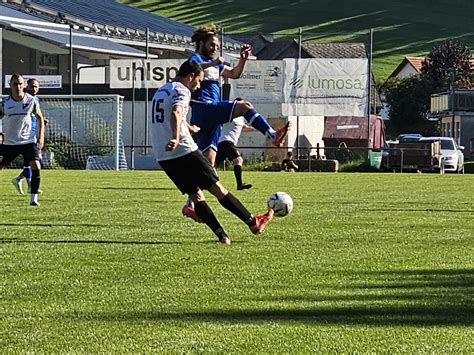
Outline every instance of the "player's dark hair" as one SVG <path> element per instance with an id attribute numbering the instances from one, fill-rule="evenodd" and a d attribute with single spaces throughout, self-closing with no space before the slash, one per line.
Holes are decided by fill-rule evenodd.
<path id="1" fill-rule="evenodd" d="M 199 50 L 200 42 L 206 43 L 209 39 L 213 37 L 218 35 L 219 29 L 216 25 L 212 25 L 208 26 L 203 26 L 196 29 L 191 37 L 191 41 L 196 44 L 196 51 L 198 51 Z"/>
<path id="2" fill-rule="evenodd" d="M 183 78 L 189 75 L 190 74 L 199 75 L 203 70 L 200 64 L 197 63 L 193 61 L 188 60 L 181 64 L 177 74 L 178 77 L 183 77 Z"/>
<path id="3" fill-rule="evenodd" d="M 11 77 L 10 79 L 10 83 L 14 80 L 12 79 L 16 79 L 23 78 L 23 76 L 22 75 L 18 73 L 14 73 Z"/>
<path id="4" fill-rule="evenodd" d="M 27 80 L 27 85 L 31 85 L 29 84 L 32 83 L 34 81 L 38 82 L 39 84 L 39 80 L 35 78 L 31 78 Z"/>

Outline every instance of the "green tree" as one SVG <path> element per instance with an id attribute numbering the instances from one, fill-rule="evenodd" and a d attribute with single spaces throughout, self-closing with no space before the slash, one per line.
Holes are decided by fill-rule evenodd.
<path id="1" fill-rule="evenodd" d="M 390 121 L 387 126 L 389 134 L 396 135 L 403 133 L 420 133 L 424 135 L 439 134 L 439 123 L 427 120 L 430 109 L 430 98 L 432 94 L 448 90 L 451 84 L 453 73 L 455 81 L 454 88 L 471 88 L 470 67 L 470 51 L 467 46 L 457 41 L 447 40 L 433 47 L 422 66 L 421 73 L 404 78 L 391 79 L 385 83 L 383 89 L 389 109 L 389 115 Z"/>
<path id="2" fill-rule="evenodd" d="M 447 40 L 433 47 L 423 64 L 421 69 L 422 77 L 426 80 L 430 82 L 433 89 L 437 92 L 449 90 L 452 78 L 452 74 L 454 74 L 454 88 L 471 88 L 470 67 L 470 49 L 465 45 L 457 41 Z"/>
<path id="3" fill-rule="evenodd" d="M 437 126 L 436 122 L 428 121 L 427 118 L 430 106 L 430 96 L 434 91 L 429 81 L 425 80 L 421 75 L 412 75 L 408 77 L 391 79 L 385 83 L 384 88 L 387 103 L 390 107 L 389 112 L 390 121 L 387 125 L 389 135 L 395 136 L 401 133 L 420 133 L 424 135 L 432 135 L 437 133 Z"/>

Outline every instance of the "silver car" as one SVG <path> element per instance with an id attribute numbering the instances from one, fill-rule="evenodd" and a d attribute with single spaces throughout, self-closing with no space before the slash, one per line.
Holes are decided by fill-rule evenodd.
<path id="1" fill-rule="evenodd" d="M 449 137 L 422 137 L 419 141 L 440 141 L 441 147 L 441 151 L 443 162 L 444 172 L 451 172 L 464 173 L 464 156 L 461 150 L 465 148 L 462 146 L 458 146 L 453 138 Z"/>

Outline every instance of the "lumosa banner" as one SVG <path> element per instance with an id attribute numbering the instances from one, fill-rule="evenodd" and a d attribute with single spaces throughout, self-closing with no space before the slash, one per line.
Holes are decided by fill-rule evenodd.
<path id="1" fill-rule="evenodd" d="M 285 71 L 283 93 L 282 114 L 288 116 L 298 115 L 305 116 L 363 116 L 367 114 L 368 77 L 368 60 L 363 58 L 332 59 L 313 58 L 309 59 L 283 59 Z"/>

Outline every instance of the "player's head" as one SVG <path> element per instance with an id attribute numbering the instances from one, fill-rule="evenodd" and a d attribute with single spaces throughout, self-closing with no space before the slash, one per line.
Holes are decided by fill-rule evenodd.
<path id="1" fill-rule="evenodd" d="M 10 81 L 10 87 L 12 92 L 12 96 L 17 97 L 22 97 L 23 95 L 24 86 L 25 84 L 23 76 L 20 74 L 16 73 L 11 76 Z"/>
<path id="2" fill-rule="evenodd" d="M 34 96 L 39 92 L 40 87 L 38 79 L 32 78 L 27 81 L 27 83 L 26 92 Z"/>
<path id="3" fill-rule="evenodd" d="M 201 27 L 195 30 L 191 38 L 192 42 L 196 43 L 196 52 L 197 52 L 208 57 L 213 57 L 217 52 L 220 46 L 219 42 L 218 31 L 219 31 L 218 26 L 213 25 Z"/>
<path id="4" fill-rule="evenodd" d="M 193 61 L 188 61 L 183 62 L 180 67 L 177 74 L 177 79 L 185 85 L 189 90 L 194 91 L 200 87 L 200 84 L 203 79 L 203 70 L 200 64 Z"/>

